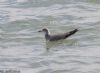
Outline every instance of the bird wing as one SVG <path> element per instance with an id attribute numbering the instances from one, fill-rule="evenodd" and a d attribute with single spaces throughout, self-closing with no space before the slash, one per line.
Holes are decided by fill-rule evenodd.
<path id="1" fill-rule="evenodd" d="M 62 39 L 64 39 L 66 35 L 65 33 L 63 34 L 62 34 L 50 35 L 50 41 L 54 41 Z"/>
<path id="2" fill-rule="evenodd" d="M 74 34 L 79 30 L 77 29 L 75 29 L 66 33 L 58 34 L 54 35 L 50 35 L 50 36 L 49 40 L 52 41 L 61 40 L 59 39 L 64 39 Z"/>

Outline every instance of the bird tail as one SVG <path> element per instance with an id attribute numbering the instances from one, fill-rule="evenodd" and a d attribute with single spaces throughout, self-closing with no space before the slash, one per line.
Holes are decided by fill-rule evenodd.
<path id="1" fill-rule="evenodd" d="M 77 29 L 75 29 L 67 33 L 65 37 L 67 38 L 68 37 L 74 34 L 79 30 Z"/>

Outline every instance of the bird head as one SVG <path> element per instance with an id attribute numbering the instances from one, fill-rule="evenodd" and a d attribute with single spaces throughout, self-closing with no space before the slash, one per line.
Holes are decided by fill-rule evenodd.
<path id="1" fill-rule="evenodd" d="M 44 29 L 37 31 L 40 32 L 48 33 L 48 29 L 46 28 L 42 28 Z"/>

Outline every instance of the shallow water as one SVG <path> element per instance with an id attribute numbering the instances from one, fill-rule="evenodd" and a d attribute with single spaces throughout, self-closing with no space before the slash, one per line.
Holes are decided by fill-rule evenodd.
<path id="1" fill-rule="evenodd" d="M 21 71 L 21 73 L 99 73 L 100 71 L 100 21 L 100 4 L 99 6 L 100 1 L 98 0 L 92 1 L 94 0 L 0 0 L 0 69 L 17 69 Z M 59 33 L 69 31 L 78 28 L 79 30 L 76 34 L 72 36 L 65 40 L 56 42 L 50 42 L 46 44 L 44 37 L 44 34 L 36 32 L 42 28 L 46 27 L 53 33 Z M 45 48 L 49 46 L 49 50 Z"/>

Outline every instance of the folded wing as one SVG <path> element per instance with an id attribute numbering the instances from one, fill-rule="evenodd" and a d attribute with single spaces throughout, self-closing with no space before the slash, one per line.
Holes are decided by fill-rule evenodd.
<path id="1" fill-rule="evenodd" d="M 49 40 L 51 41 L 55 41 L 63 39 L 65 39 L 70 36 L 74 34 L 79 30 L 77 29 L 75 29 L 71 31 L 66 33 L 54 35 L 50 35 Z"/>

